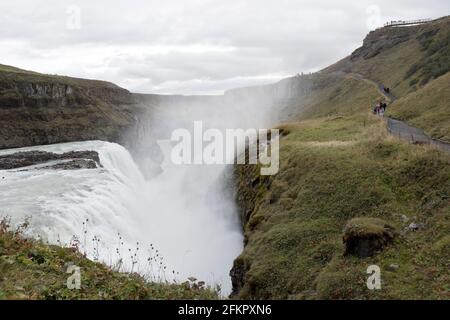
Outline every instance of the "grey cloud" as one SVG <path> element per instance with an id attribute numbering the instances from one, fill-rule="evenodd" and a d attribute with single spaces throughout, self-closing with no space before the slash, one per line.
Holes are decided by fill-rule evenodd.
<path id="1" fill-rule="evenodd" d="M 303 71 L 315 71 L 345 56 L 358 46 L 369 30 L 366 25 L 368 17 L 367 8 L 375 4 L 380 10 L 379 17 L 380 23 L 393 19 L 431 17 L 438 17 L 450 11 L 448 0 L 431 0 L 424 4 L 422 0 L 327 1 L 323 0 L 250 0 L 246 1 L 192 0 L 188 1 L 138 0 L 122 1 L 90 0 L 17 0 L 0 3 L 0 44 L 2 55 L 0 63 L 9 64 L 44 72 L 103 79 L 115 82 L 133 91 L 175 93 L 216 93 L 231 87 L 264 83 L 282 76 Z M 81 10 L 81 30 L 70 30 L 65 27 L 68 16 L 66 10 L 71 5 L 77 5 Z M 195 45 L 199 50 L 186 50 Z M 170 50 L 157 51 L 168 46 Z"/>

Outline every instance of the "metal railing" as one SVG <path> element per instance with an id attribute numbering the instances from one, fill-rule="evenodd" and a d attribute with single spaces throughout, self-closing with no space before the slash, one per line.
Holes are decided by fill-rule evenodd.
<path id="1" fill-rule="evenodd" d="M 388 22 L 384 24 L 384 27 L 403 26 L 407 25 L 411 25 L 422 24 L 427 23 L 432 21 L 432 19 L 419 19 L 415 20 L 397 20 Z"/>

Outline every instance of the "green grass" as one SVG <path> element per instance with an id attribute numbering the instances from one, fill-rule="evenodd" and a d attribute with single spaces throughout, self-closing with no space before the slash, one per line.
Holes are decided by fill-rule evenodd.
<path id="1" fill-rule="evenodd" d="M 0 299 L 113 299 L 117 300 L 152 299 L 218 299 L 219 297 L 216 291 L 208 287 L 204 287 L 200 282 L 168 283 L 160 283 L 148 282 L 138 274 L 123 273 L 115 271 L 104 264 L 92 261 L 87 258 L 74 248 L 68 248 L 46 244 L 40 241 L 26 238 L 22 236 L 21 232 L 11 231 L 5 218 L 0 224 Z M 71 264 L 81 267 L 81 290 L 67 288 L 67 278 L 71 275 L 66 273 L 67 267 Z"/>
<path id="2" fill-rule="evenodd" d="M 0 72 L 11 72 L 20 73 L 35 74 L 35 72 L 29 71 L 28 71 L 11 66 L 0 64 Z"/>
<path id="3" fill-rule="evenodd" d="M 378 236 L 382 236 L 386 231 L 386 226 L 388 226 L 385 221 L 378 218 L 352 218 L 346 225 L 343 232 L 346 235 L 353 237 L 362 237 L 371 235 Z"/>
<path id="4" fill-rule="evenodd" d="M 449 240 L 450 158 L 439 151 L 422 146 L 407 145 L 388 136 L 383 121 L 367 113 L 364 122 L 362 116 L 313 119 L 281 126 L 287 135 L 281 139 L 280 170 L 278 174 L 269 178 L 258 178 L 258 169 L 239 165 L 235 173 L 245 227 L 246 246 L 239 260 L 247 269 L 244 286 L 239 294 L 239 298 L 348 299 L 388 299 L 449 298 L 448 285 L 450 278 L 448 267 L 450 251 L 445 252 Z M 401 235 L 381 253 L 371 258 L 344 257 L 343 230 L 348 221 L 354 218 L 379 218 L 396 228 Z M 366 268 L 373 263 L 382 268 L 383 290 L 369 291 L 366 286 Z M 403 232 L 410 222 L 423 223 L 425 228 L 415 232 Z M 389 270 L 390 264 L 398 264 L 399 268 L 394 271 Z M 408 222 L 402 221 L 402 215 L 408 217 Z"/>
<path id="5" fill-rule="evenodd" d="M 405 75 L 405 78 L 414 77 L 414 80 L 420 80 L 420 84 L 423 85 L 427 84 L 430 80 L 434 79 L 450 71 L 450 29 L 439 33 L 439 30 L 432 30 L 427 33 L 423 33 L 417 38 L 421 45 L 421 50 L 425 52 L 425 57 L 410 67 Z"/>
<path id="6" fill-rule="evenodd" d="M 370 36 L 371 42 L 364 45 L 375 50 L 387 39 L 394 39 L 403 33 L 405 37 L 403 41 L 391 47 L 382 47 L 375 56 L 364 59 L 354 59 L 348 57 L 331 66 L 323 71 L 327 72 L 341 70 L 362 74 L 367 78 L 377 81 L 392 89 L 393 93 L 398 97 L 402 97 L 418 89 L 431 80 L 450 71 L 449 56 L 450 17 L 446 17 L 427 24 L 403 28 L 384 28 L 376 30 Z"/>
<path id="7" fill-rule="evenodd" d="M 303 119 L 313 118 L 327 116 L 331 116 L 352 115 L 356 113 L 364 113 L 371 108 L 375 101 L 379 100 L 383 97 L 374 86 L 365 82 L 347 77 L 333 77 L 331 81 L 311 92 L 306 98 L 301 101 L 302 105 L 299 108 L 300 112 L 298 118 Z"/>
<path id="8" fill-rule="evenodd" d="M 429 135 L 434 138 L 440 139 L 444 141 L 450 142 L 450 91 L 449 87 L 450 79 L 450 73 L 448 73 L 430 82 L 422 88 L 414 92 L 395 102 L 388 110 L 388 115 L 405 121 L 424 130 Z"/>
<path id="9" fill-rule="evenodd" d="M 54 83 L 70 85 L 75 87 L 90 88 L 114 88 L 119 89 L 119 87 L 112 83 L 104 81 L 84 79 L 64 76 L 56 75 L 43 74 L 36 72 L 32 71 L 24 70 L 11 66 L 4 65 L 0 64 L 0 81 L 32 82 L 36 84 L 49 83 Z"/>

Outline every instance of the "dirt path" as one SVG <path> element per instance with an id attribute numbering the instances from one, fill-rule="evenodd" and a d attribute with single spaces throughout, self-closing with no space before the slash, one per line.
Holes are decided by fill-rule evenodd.
<path id="1" fill-rule="evenodd" d="M 438 140 L 432 139 L 425 134 L 424 131 L 416 127 L 410 125 L 403 121 L 394 119 L 386 116 L 387 122 L 387 128 L 390 134 L 403 140 L 416 144 L 429 144 L 434 146 L 450 154 L 450 143 L 446 143 Z M 346 73 L 342 72 L 341 75 L 347 76 L 360 81 L 364 81 L 376 87 L 380 94 L 384 96 L 388 102 L 388 104 L 392 104 L 397 98 L 391 93 L 387 93 L 384 89 L 384 85 L 375 81 L 366 78 L 362 75 L 357 73 Z"/>
<path id="2" fill-rule="evenodd" d="M 430 144 L 431 140 L 423 131 L 415 127 L 409 125 L 402 121 L 396 120 L 391 118 L 387 118 L 387 126 L 389 133 L 398 138 L 404 140 L 406 140 L 412 143 L 423 144 Z"/>
<path id="3" fill-rule="evenodd" d="M 396 99 L 396 98 L 393 94 L 389 92 L 389 93 L 384 90 L 384 85 L 382 84 L 366 78 L 362 75 L 357 73 L 347 73 L 346 75 L 352 78 L 357 80 L 364 81 L 376 87 L 380 94 L 384 96 L 389 103 L 389 104 L 393 103 Z"/>
<path id="4" fill-rule="evenodd" d="M 440 149 L 450 154 L 450 144 L 433 139 L 429 137 L 420 129 L 410 125 L 402 121 L 393 119 L 388 117 L 387 120 L 387 127 L 390 134 L 403 140 L 416 144 L 429 144 L 435 146 Z"/>

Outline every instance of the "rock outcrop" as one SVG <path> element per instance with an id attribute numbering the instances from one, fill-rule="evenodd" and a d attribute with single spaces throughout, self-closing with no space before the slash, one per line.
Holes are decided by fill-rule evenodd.
<path id="1" fill-rule="evenodd" d="M 39 165 L 47 163 L 51 161 L 57 161 L 56 163 L 40 166 L 39 169 L 62 169 L 66 170 L 75 169 L 91 169 L 101 167 L 101 165 L 98 153 L 94 151 L 73 151 L 60 154 L 42 151 L 27 151 L 25 152 L 21 152 L 0 156 L 0 170 L 4 170 L 22 168 L 35 165 Z"/>
<path id="2" fill-rule="evenodd" d="M 374 57 L 380 53 L 393 47 L 401 43 L 409 40 L 416 35 L 416 30 L 413 28 L 381 28 L 370 32 L 366 37 L 363 42 L 363 46 L 357 49 L 351 54 L 350 58 L 351 60 L 364 59 L 369 59 Z"/>
<path id="3" fill-rule="evenodd" d="M 230 270 L 230 274 L 232 285 L 232 291 L 230 295 L 232 297 L 237 296 L 242 288 L 244 287 L 245 281 L 245 276 L 248 268 L 242 258 L 238 258 L 234 260 L 232 269 Z"/>

